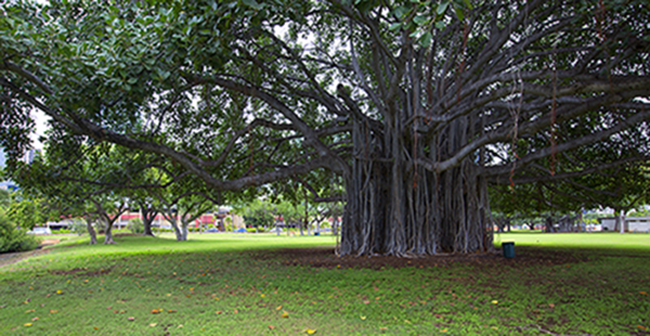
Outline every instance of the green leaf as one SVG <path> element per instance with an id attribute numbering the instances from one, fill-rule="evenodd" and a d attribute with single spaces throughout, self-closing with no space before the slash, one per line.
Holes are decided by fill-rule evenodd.
<path id="1" fill-rule="evenodd" d="M 462 9 L 457 7 L 456 6 L 455 11 L 456 15 L 459 20 L 462 21 L 464 20 L 464 14 Z"/>
<path id="2" fill-rule="evenodd" d="M 242 0 L 243 3 L 247 6 L 253 8 L 257 10 L 261 9 L 262 6 L 254 0 Z"/>
<path id="3" fill-rule="evenodd" d="M 421 46 L 425 48 L 430 46 L 432 41 L 432 37 L 433 37 L 431 33 L 427 31 L 425 34 L 420 37 L 419 42 Z"/>
<path id="4" fill-rule="evenodd" d="M 416 24 L 421 26 L 428 22 L 429 21 L 429 17 L 425 15 L 417 15 L 413 20 Z"/>
<path id="5" fill-rule="evenodd" d="M 394 23 L 390 25 L 389 29 L 390 31 L 394 31 L 400 29 L 402 27 L 402 23 Z"/>
<path id="6" fill-rule="evenodd" d="M 437 14 L 439 15 L 442 15 L 446 10 L 449 4 L 449 1 L 444 1 L 438 6 L 437 10 Z"/>

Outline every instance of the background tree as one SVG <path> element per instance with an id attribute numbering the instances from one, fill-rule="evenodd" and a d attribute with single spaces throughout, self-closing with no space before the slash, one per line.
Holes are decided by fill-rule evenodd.
<path id="1" fill-rule="evenodd" d="M 557 176 L 559 156 L 599 142 L 608 145 L 621 138 L 636 155 L 631 161 L 648 160 L 643 149 L 650 111 L 646 98 L 650 94 L 648 13 L 643 0 L 586 2 L 577 0 L 545 1 L 396 1 L 350 0 L 264 2 L 231 0 L 217 3 L 59 2 L 42 8 L 22 2 L 3 7 L 0 76 L 2 113 L 11 117 L 1 123 L 0 141 L 12 148 L 9 157 L 15 157 L 24 147 L 30 126 L 29 109 L 38 107 L 65 131 L 80 135 L 87 141 L 107 142 L 168 158 L 178 169 L 199 178 L 213 192 L 235 191 L 295 177 L 313 179 L 311 172 L 327 176 L 334 172 L 344 180 L 346 205 L 339 253 L 360 255 L 383 254 L 397 255 L 432 254 L 441 251 L 466 253 L 486 250 L 491 244 L 487 182 L 509 184 L 517 178 L 552 180 Z M 586 176 L 603 165 L 620 164 L 605 157 L 577 166 L 570 174 Z"/>

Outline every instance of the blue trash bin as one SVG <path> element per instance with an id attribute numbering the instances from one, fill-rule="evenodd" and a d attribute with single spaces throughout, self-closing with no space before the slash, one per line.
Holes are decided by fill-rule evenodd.
<path id="1" fill-rule="evenodd" d="M 515 256 L 515 251 L 514 247 L 515 243 L 513 242 L 503 242 L 502 245 L 503 254 L 505 258 L 514 258 Z"/>

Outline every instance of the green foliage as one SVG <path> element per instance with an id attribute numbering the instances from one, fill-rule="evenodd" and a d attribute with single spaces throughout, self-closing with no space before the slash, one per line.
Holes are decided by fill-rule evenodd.
<path id="1" fill-rule="evenodd" d="M 84 220 L 78 219 L 73 219 L 71 224 L 70 225 L 70 230 L 75 233 L 79 235 L 80 235 L 84 234 L 88 232 L 88 229 L 86 224 Z"/>
<path id="2" fill-rule="evenodd" d="M 17 252 L 27 251 L 35 249 L 39 243 L 38 239 L 32 235 L 28 235 L 25 229 L 19 229 L 10 223 L 9 219 L 0 211 L 0 253 Z"/>
<path id="3" fill-rule="evenodd" d="M 135 218 L 130 220 L 128 225 L 127 227 L 132 233 L 136 234 L 140 234 L 144 233 L 144 225 L 141 219 L 139 218 Z"/>
<path id="4" fill-rule="evenodd" d="M 32 199 L 28 198 L 23 195 L 23 197 L 19 197 L 10 204 L 7 214 L 10 220 L 17 226 L 27 229 L 32 229 L 35 225 L 42 224 L 47 221 L 48 217 L 45 206 L 45 200 L 38 198 Z"/>

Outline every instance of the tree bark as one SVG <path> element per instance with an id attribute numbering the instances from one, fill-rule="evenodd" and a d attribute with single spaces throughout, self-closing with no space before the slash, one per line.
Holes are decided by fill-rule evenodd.
<path id="1" fill-rule="evenodd" d="M 93 226 L 92 225 L 92 218 L 87 217 L 86 220 L 86 225 L 90 238 L 90 245 L 94 245 L 97 244 L 97 235 L 95 230 Z"/>
<path id="2" fill-rule="evenodd" d="M 620 210 L 617 217 L 617 223 L 619 227 L 619 233 L 621 233 L 622 234 L 626 232 L 625 225 L 625 210 Z"/>
<path id="3" fill-rule="evenodd" d="M 354 147 L 352 173 L 346 177 L 347 202 L 343 220 L 340 255 L 393 255 L 397 256 L 432 255 L 440 252 L 461 253 L 484 252 L 490 247 L 491 237 L 486 181 L 478 172 L 478 166 L 468 158 L 458 166 L 437 174 L 418 166 L 407 166 L 406 149 L 416 146 L 412 138 L 410 143 L 406 141 L 407 137 L 400 136 L 401 120 L 395 117 L 386 129 L 384 139 L 373 138 L 368 126 L 360 122 L 354 121 L 352 138 Z M 430 148 L 441 148 L 439 154 L 432 150 L 427 155 L 435 156 L 454 152 L 460 144 L 465 142 L 465 129 L 468 124 L 464 121 L 460 121 L 450 128 L 443 140 L 433 139 Z M 426 154 L 421 147 L 414 150 L 413 156 Z M 383 160 L 377 158 L 392 158 Z"/>
<path id="4" fill-rule="evenodd" d="M 144 205 L 140 205 L 140 212 L 141 212 L 144 229 L 143 235 L 148 236 L 154 236 L 154 235 L 151 228 L 152 223 L 158 213 L 157 211 L 150 209 Z"/>
<path id="5" fill-rule="evenodd" d="M 113 223 L 114 222 L 107 218 L 105 219 L 104 219 L 106 227 L 105 232 L 105 237 L 104 244 L 115 244 L 115 240 L 114 242 L 112 231 Z"/>

